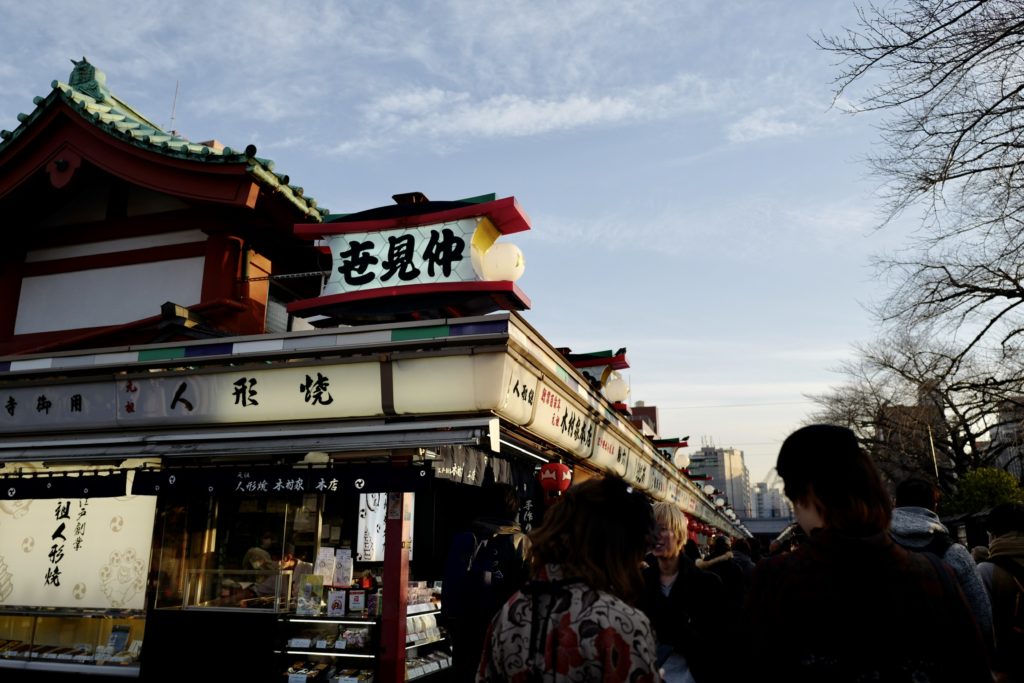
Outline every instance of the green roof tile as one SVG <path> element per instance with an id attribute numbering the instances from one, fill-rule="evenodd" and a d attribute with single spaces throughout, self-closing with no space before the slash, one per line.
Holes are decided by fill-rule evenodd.
<path id="1" fill-rule="evenodd" d="M 138 146 L 163 155 L 194 160 L 200 163 L 247 163 L 246 170 L 260 182 L 278 192 L 313 220 L 319 221 L 329 214 L 328 209 L 318 207 L 314 199 L 304 196 L 303 188 L 288 184 L 290 176 L 274 173 L 274 161 L 255 156 L 255 146 L 249 145 L 244 154 L 230 147 L 219 149 L 191 142 L 172 131 L 165 131 L 118 98 L 106 87 L 106 75 L 83 57 L 81 61 L 72 60 L 75 65 L 67 84 L 56 80 L 51 82 L 52 93 L 47 97 L 34 97 L 36 108 L 31 114 L 18 114 L 19 125 L 14 131 L 0 130 L 0 153 L 27 128 L 38 115 L 59 97 L 88 120 Z"/>

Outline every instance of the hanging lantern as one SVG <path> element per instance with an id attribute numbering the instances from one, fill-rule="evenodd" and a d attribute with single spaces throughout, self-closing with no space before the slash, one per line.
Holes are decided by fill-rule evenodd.
<path id="1" fill-rule="evenodd" d="M 572 471 L 566 464 L 554 462 L 542 465 L 537 476 L 539 482 L 547 497 L 556 497 L 568 489 L 572 482 Z"/>

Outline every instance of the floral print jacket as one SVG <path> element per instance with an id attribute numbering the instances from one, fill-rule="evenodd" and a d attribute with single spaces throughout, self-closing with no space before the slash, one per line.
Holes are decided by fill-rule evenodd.
<path id="1" fill-rule="evenodd" d="M 645 615 L 609 593 L 591 588 L 581 580 L 563 578 L 560 566 L 551 564 L 542 575 L 514 595 L 497 614 L 489 627 L 476 680 L 483 683 L 535 683 L 602 682 L 657 683 L 658 677 L 655 666 L 656 646 L 651 626 Z"/>

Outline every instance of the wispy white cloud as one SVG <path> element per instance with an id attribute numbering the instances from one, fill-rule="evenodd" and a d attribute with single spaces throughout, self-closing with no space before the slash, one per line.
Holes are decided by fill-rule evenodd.
<path id="1" fill-rule="evenodd" d="M 796 136 L 807 131 L 807 127 L 803 124 L 788 118 L 784 111 L 778 108 L 759 108 L 727 127 L 727 139 L 733 143 L 745 143 L 768 138 Z"/>
<path id="2" fill-rule="evenodd" d="M 604 94 L 573 93 L 558 97 L 537 97 L 526 94 L 505 93 L 482 98 L 466 91 L 445 90 L 437 87 L 413 89 L 407 92 L 393 93 L 377 98 L 363 107 L 363 132 L 353 140 L 342 141 L 333 147 L 332 152 L 338 155 L 369 152 L 374 145 L 396 145 L 408 139 L 444 140 L 454 138 L 489 138 L 534 136 L 553 132 L 661 120 L 689 112 L 709 110 L 728 97 L 727 88 L 714 85 L 697 76 L 681 75 L 668 82 Z"/>
<path id="3" fill-rule="evenodd" d="M 552 244 L 588 244 L 611 251 L 656 252 L 663 254 L 689 254 L 699 247 L 708 259 L 715 254 L 726 253 L 738 259 L 764 259 L 768 254 L 783 251 L 791 255 L 808 252 L 831 253 L 849 249 L 852 243 L 864 241 L 877 223 L 877 215 L 873 209 L 855 196 L 828 198 L 817 197 L 796 201 L 789 197 L 772 197 L 749 195 L 728 204 L 699 207 L 672 204 L 655 209 L 624 205 L 614 214 L 583 219 L 569 216 L 534 214 L 534 222 L 545 227 L 529 237 L 540 242 Z"/>

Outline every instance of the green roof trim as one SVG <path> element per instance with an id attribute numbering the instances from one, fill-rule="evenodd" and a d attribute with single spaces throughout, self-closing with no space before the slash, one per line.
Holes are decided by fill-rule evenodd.
<path id="1" fill-rule="evenodd" d="M 490 193 L 481 195 L 473 197 L 456 200 L 462 202 L 476 204 L 480 204 L 495 201 L 497 197 L 496 193 Z"/>
<path id="2" fill-rule="evenodd" d="M 182 347 L 177 347 L 173 348 L 167 348 L 140 350 L 138 356 L 138 361 L 142 362 L 145 361 L 168 360 L 179 359 L 185 357 L 185 349 Z"/>
<path id="3" fill-rule="evenodd" d="M 391 337 L 392 341 L 406 341 L 444 337 L 449 336 L 450 332 L 448 325 L 437 326 L 404 328 L 392 330 Z"/>
<path id="4" fill-rule="evenodd" d="M 113 94 L 106 85 L 106 75 L 83 57 L 81 61 L 72 60 L 75 66 L 66 84 L 54 79 L 51 84 L 52 92 L 46 97 L 34 97 L 33 102 L 37 107 L 29 114 L 20 113 L 17 117 L 20 125 L 12 131 L 0 130 L 0 153 L 15 140 L 56 100 L 61 99 L 86 120 L 111 135 L 136 146 L 164 156 L 191 160 L 202 163 L 247 164 L 246 169 L 257 181 L 285 197 L 314 222 L 321 222 L 329 213 L 328 209 L 318 207 L 315 199 L 305 196 L 303 188 L 289 184 L 290 178 L 286 175 L 274 173 L 272 160 L 256 157 L 255 145 L 248 145 L 242 153 L 233 148 L 199 144 L 180 136 L 174 131 L 165 131 Z"/>

